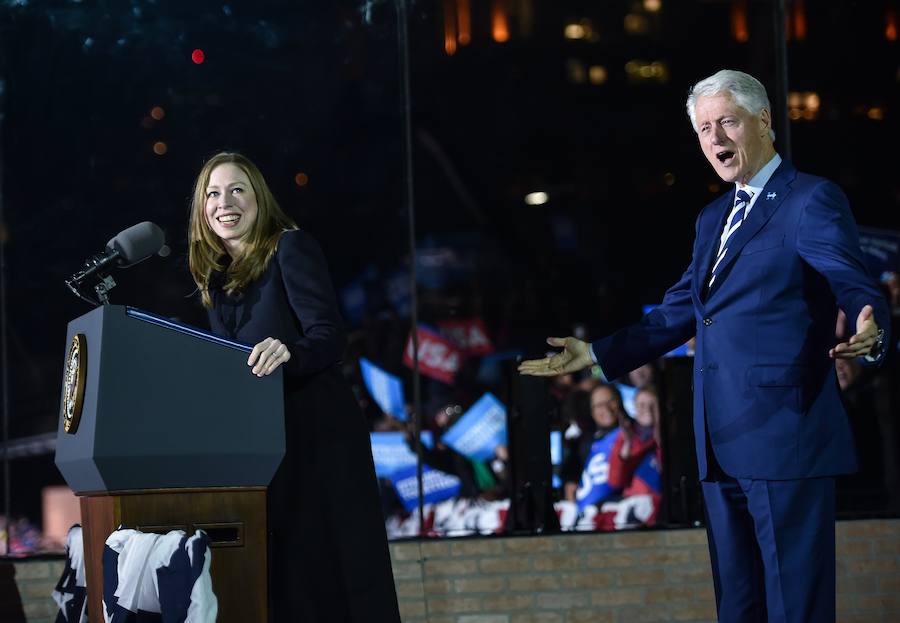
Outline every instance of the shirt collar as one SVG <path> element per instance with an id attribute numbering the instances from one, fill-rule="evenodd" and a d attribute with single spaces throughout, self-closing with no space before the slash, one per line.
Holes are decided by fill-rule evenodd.
<path id="1" fill-rule="evenodd" d="M 743 190 L 749 193 L 754 197 L 758 196 L 762 191 L 775 171 L 783 160 L 777 152 L 757 173 L 750 179 L 746 185 L 742 186 L 736 182 L 736 190 Z"/>

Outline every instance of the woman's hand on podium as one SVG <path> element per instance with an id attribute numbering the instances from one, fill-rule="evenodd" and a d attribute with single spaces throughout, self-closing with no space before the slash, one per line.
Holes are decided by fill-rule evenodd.
<path id="1" fill-rule="evenodd" d="M 291 355 L 286 345 L 276 338 L 268 337 L 255 345 L 247 362 L 248 366 L 252 366 L 252 373 L 260 377 L 268 375 L 274 371 L 282 364 L 290 360 Z"/>

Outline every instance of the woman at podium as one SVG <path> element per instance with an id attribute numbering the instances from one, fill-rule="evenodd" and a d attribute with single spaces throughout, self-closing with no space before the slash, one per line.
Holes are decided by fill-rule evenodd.
<path id="1" fill-rule="evenodd" d="M 249 373 L 262 377 L 282 367 L 284 380 L 286 455 L 268 490 L 271 621 L 293 623 L 400 622 L 398 608 L 366 423 L 352 392 L 338 368 L 346 340 L 324 256 L 316 241 L 281 210 L 258 168 L 241 154 L 222 152 L 209 159 L 196 177 L 190 217 L 190 269 L 208 313 L 213 333 L 255 345 L 247 363 Z"/>

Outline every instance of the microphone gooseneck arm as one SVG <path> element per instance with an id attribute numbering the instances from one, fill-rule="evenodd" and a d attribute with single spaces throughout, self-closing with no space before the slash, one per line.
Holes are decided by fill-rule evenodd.
<path id="1" fill-rule="evenodd" d="M 108 274 L 121 260 L 119 250 L 113 249 L 103 253 L 97 254 L 87 259 L 80 270 L 64 281 L 66 285 L 78 297 L 88 303 L 95 306 L 108 303 L 108 291 L 116 284 Z M 94 300 L 84 294 L 82 288 L 88 280 L 97 280 L 93 288 L 98 299 Z"/>
<path id="2" fill-rule="evenodd" d="M 114 249 L 110 252 L 97 254 L 86 260 L 82 269 L 66 280 L 66 284 L 70 287 L 79 287 L 88 279 L 94 276 L 110 270 L 115 267 L 120 257 L 119 251 Z"/>
<path id="3" fill-rule="evenodd" d="M 165 234 L 160 227 L 149 221 L 144 221 L 122 231 L 108 242 L 104 251 L 87 259 L 80 270 L 64 281 L 67 287 L 78 297 L 94 306 L 109 303 L 109 292 L 116 284 L 111 274 L 113 268 L 125 268 L 133 266 L 156 254 L 164 257 L 168 255 L 169 250 L 165 243 Z M 96 299 L 86 290 L 92 286 Z"/>

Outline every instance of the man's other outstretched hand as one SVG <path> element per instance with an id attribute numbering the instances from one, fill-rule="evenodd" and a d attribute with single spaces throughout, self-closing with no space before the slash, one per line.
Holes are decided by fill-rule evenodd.
<path id="1" fill-rule="evenodd" d="M 829 351 L 829 357 L 834 358 L 849 359 L 868 355 L 876 341 L 878 333 L 878 327 L 874 319 L 872 305 L 865 305 L 861 311 L 856 321 L 856 333 L 848 341 L 838 344 Z"/>
<path id="2" fill-rule="evenodd" d="M 522 374 L 536 376 L 554 376 L 576 372 L 595 364 L 590 354 L 590 345 L 586 342 L 573 337 L 560 338 L 549 337 L 546 342 L 553 347 L 563 347 L 563 351 L 555 355 L 541 359 L 522 361 L 517 370 Z"/>

